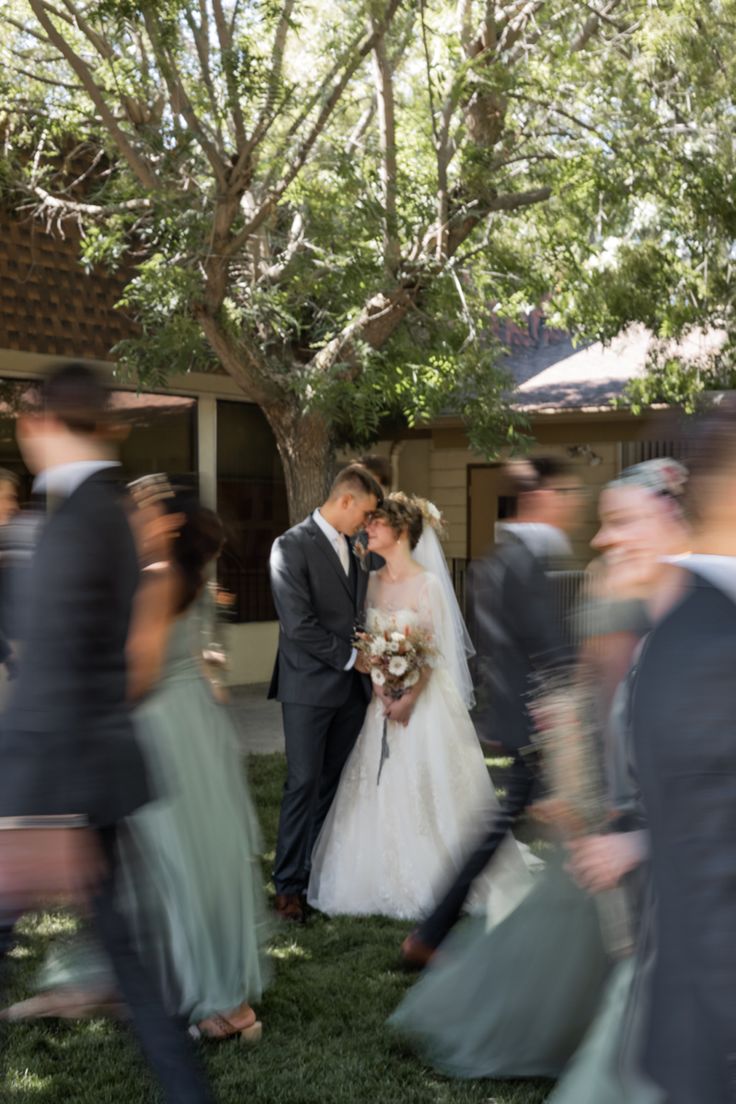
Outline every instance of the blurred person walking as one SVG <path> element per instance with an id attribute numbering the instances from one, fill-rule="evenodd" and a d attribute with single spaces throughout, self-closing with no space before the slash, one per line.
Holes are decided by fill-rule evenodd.
<path id="1" fill-rule="evenodd" d="M 646 1015 L 652 972 L 652 956 L 632 953 L 641 933 L 651 928 L 653 907 L 648 874 L 649 839 L 631 741 L 629 717 L 641 639 L 613 697 L 602 750 L 612 809 L 610 827 L 604 832 L 582 835 L 568 841 L 570 855 L 569 870 L 580 886 L 592 895 L 619 893 L 626 904 L 631 942 L 625 954 L 620 955 L 606 983 L 594 1021 L 551 1096 L 548 1104 L 620 1104 L 664 1104 L 664 1095 L 642 1070 L 642 1025 Z M 683 507 L 688 473 L 680 463 L 663 457 L 630 467 L 603 489 L 599 505 L 601 525 L 591 544 L 601 555 L 602 570 L 601 593 L 587 619 L 607 622 L 610 631 L 605 639 L 613 644 L 589 656 L 589 663 L 618 667 L 611 659 L 613 649 L 630 652 L 630 645 L 621 642 L 621 630 L 640 619 L 640 632 L 647 633 L 669 607 L 676 573 L 666 560 L 685 553 L 691 538 Z M 598 668 L 605 693 L 605 670 Z M 642 612 L 636 619 L 635 602 Z"/>
<path id="2" fill-rule="evenodd" d="M 650 871 L 656 905 L 642 953 L 655 951 L 649 1010 L 645 1027 L 644 1069 L 666 1092 L 668 1104 L 734 1104 L 736 1095 L 736 737 L 736 411 L 730 402 L 705 419 L 690 450 L 691 473 L 689 495 L 694 525 L 692 554 L 676 561 L 676 589 L 667 611 L 647 640 L 635 675 L 631 709 L 632 737 L 640 787 L 650 835 Z"/>
<path id="3" fill-rule="evenodd" d="M 567 533 L 577 527 L 582 507 L 582 490 L 568 463 L 558 457 L 537 457 L 510 465 L 507 472 L 519 499 L 516 519 L 498 526 L 498 547 L 492 556 L 479 565 L 473 590 L 478 670 L 488 698 L 480 723 L 482 738 L 501 743 L 513 762 L 505 777 L 505 795 L 499 810 L 432 912 L 404 942 L 401 955 L 409 966 L 424 966 L 458 920 L 475 877 L 485 868 L 530 803 L 535 787 L 535 775 L 522 754 L 531 742 L 531 720 L 525 703 L 535 674 L 569 662 L 572 657 L 556 607 L 553 589 L 548 573 L 551 564 L 568 559 L 572 552 Z"/>
<path id="4" fill-rule="evenodd" d="M 114 432 L 110 420 L 107 390 L 98 374 L 82 364 L 66 364 L 53 371 L 42 385 L 42 410 L 18 420 L 18 440 L 27 465 L 37 476 L 35 490 L 45 492 L 54 507 L 34 553 L 22 658 L 0 731 L 0 888 L 27 909 L 56 893 L 87 903 L 96 932 L 108 955 L 143 1050 L 170 1104 L 207 1104 L 212 1098 L 183 1028 L 166 1014 L 155 982 L 136 954 L 127 922 L 119 907 L 119 840 L 125 836 L 125 819 L 152 799 L 144 760 L 134 732 L 127 701 L 126 641 L 138 576 L 138 559 L 131 529 L 115 488 Z"/>
<path id="5" fill-rule="evenodd" d="M 267 970 L 259 948 L 265 937 L 265 915 L 259 858 L 260 830 L 247 787 L 234 726 L 227 710 L 216 701 L 202 659 L 213 611 L 205 573 L 224 543 L 220 518 L 188 496 L 172 493 L 165 476 L 137 480 L 131 491 L 140 508 L 132 521 L 147 562 L 136 599 L 128 649 L 130 697 L 138 703 L 134 714 L 137 734 L 160 798 L 129 817 L 128 832 L 137 853 L 145 857 L 146 879 L 139 878 L 135 860 L 123 846 L 121 904 L 137 937 L 141 956 L 156 972 L 167 1010 L 187 1021 L 192 1035 L 220 1039 L 238 1035 L 248 1043 L 259 1040 L 262 1028 L 250 1003 L 261 997 Z M 3 1016 L 12 1020 L 42 1016 L 81 1016 L 114 1009 L 119 1001 L 110 967 L 94 943 L 78 939 L 53 951 L 40 977 L 41 995 L 8 1008 Z"/>
<path id="6" fill-rule="evenodd" d="M 624 1030 L 624 1012 L 633 970 L 631 957 L 616 969 L 607 988 L 611 948 L 602 931 L 601 914 L 588 890 L 579 887 L 562 867 L 566 852 L 548 853 L 547 867 L 530 894 L 502 924 L 492 928 L 473 918 L 460 925 L 391 1019 L 394 1027 L 410 1038 L 436 1069 L 456 1077 L 505 1077 L 558 1076 L 576 1054 L 558 1089 L 564 1104 L 616 1104 L 623 1100 L 651 1104 L 657 1099 L 637 1075 L 634 1052 L 628 1069 L 619 1072 L 615 1059 Z M 600 504 L 601 528 L 591 544 L 606 555 L 603 571 L 596 572 L 596 590 L 576 615 L 586 636 L 576 676 L 570 680 L 570 702 L 584 703 L 581 750 L 563 749 L 567 764 L 577 762 L 581 776 L 562 779 L 562 789 L 550 794 L 550 806 L 556 805 L 563 839 L 577 815 L 575 801 L 589 802 L 598 793 L 604 819 L 610 802 L 610 833 L 577 840 L 575 856 L 588 878 L 596 875 L 605 852 L 612 887 L 645 859 L 645 845 L 626 741 L 626 682 L 610 703 L 611 672 L 625 671 L 649 623 L 643 602 L 669 573 L 658 560 L 686 548 L 687 533 L 679 503 L 684 483 L 684 470 L 673 462 L 654 461 L 630 469 L 603 491 Z M 631 886 L 631 913 L 639 912 L 639 886 Z M 614 931 L 618 947 L 629 933 Z M 589 1038 L 586 1033 L 602 1007 L 601 1015 Z M 604 719 L 605 736 L 598 730 L 597 715 Z M 590 677 L 595 698 L 589 700 Z"/>

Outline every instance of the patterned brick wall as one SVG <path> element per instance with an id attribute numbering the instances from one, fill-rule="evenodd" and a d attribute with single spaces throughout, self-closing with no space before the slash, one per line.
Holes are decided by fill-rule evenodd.
<path id="1" fill-rule="evenodd" d="M 136 335 L 133 320 L 114 308 L 125 282 L 122 274 L 111 275 L 102 271 L 87 275 L 78 262 L 79 235 L 72 223 L 67 224 L 64 237 L 47 233 L 40 222 L 27 217 L 20 219 L 0 209 L 0 348 L 47 355 L 68 356 L 105 360 L 110 358 L 110 350 L 119 340 Z"/>

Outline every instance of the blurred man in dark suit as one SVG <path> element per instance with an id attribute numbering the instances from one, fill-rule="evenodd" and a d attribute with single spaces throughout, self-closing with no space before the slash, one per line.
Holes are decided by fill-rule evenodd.
<path id="1" fill-rule="evenodd" d="M 143 758 L 136 740 L 127 702 L 126 638 L 138 575 L 137 549 L 116 486 L 117 475 L 107 390 L 99 376 L 84 364 L 67 364 L 52 372 L 42 388 L 42 410 L 19 419 L 18 439 L 26 464 L 38 476 L 34 490 L 47 495 L 50 511 L 33 556 L 21 660 L 0 730 L 0 889 L 19 907 L 28 907 L 55 891 L 88 902 L 96 933 L 110 957 L 122 998 L 128 1007 L 142 1047 L 171 1104 L 204 1104 L 212 1099 L 190 1049 L 184 1028 L 167 1018 L 151 977 L 139 960 L 116 900 L 118 844 L 127 816 L 146 803 L 150 796 Z"/>
<path id="2" fill-rule="evenodd" d="M 567 534 L 578 524 L 583 500 L 581 486 L 566 461 L 550 455 L 508 465 L 510 487 L 518 503 L 516 517 L 497 526 L 495 553 L 477 565 L 473 589 L 473 608 L 480 683 L 485 690 L 486 702 L 479 726 L 481 738 L 501 744 L 513 761 L 505 776 L 505 793 L 500 810 L 433 912 L 404 942 L 401 955 L 408 966 L 425 966 L 458 919 L 474 879 L 481 873 L 530 803 L 537 779 L 526 754 L 531 743 L 532 721 L 526 702 L 536 674 L 568 663 L 572 657 L 558 612 L 549 569 L 570 556 L 572 551 Z"/>

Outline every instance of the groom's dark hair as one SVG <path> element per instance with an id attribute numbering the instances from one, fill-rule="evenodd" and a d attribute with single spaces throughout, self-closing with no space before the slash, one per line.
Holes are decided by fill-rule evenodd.
<path id="1" fill-rule="evenodd" d="M 383 492 L 379 483 L 367 469 L 358 464 L 352 464 L 339 471 L 330 488 L 329 499 L 335 499 L 342 494 L 351 493 L 357 497 L 374 495 L 379 505 L 383 502 Z"/>

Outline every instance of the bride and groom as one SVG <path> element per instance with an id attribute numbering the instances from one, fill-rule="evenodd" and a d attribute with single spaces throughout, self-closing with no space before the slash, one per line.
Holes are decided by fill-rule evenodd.
<path id="1" fill-rule="evenodd" d="M 273 594 L 280 622 L 279 648 L 270 693 L 282 703 L 287 762 L 274 871 L 277 910 L 284 919 L 304 921 L 307 903 L 326 914 L 383 915 L 416 920 L 431 908 L 449 876 L 463 863 L 470 838 L 496 807 L 497 801 L 469 713 L 473 690 L 467 666 L 469 644 L 430 511 L 402 495 L 384 496 L 367 470 L 354 464 L 337 475 L 326 504 L 275 542 L 270 563 Z M 436 653 L 431 671 L 397 701 L 392 701 L 368 678 L 369 662 L 352 647 L 356 623 L 372 634 L 413 627 L 430 635 Z M 496 921 L 513 907 L 529 886 L 530 877 L 522 850 L 511 837 L 494 860 L 492 878 L 479 879 L 475 895 Z M 348 539 L 364 528 L 372 561 L 384 560 L 381 569 L 366 573 Z"/>

